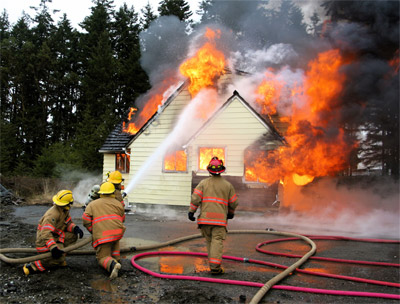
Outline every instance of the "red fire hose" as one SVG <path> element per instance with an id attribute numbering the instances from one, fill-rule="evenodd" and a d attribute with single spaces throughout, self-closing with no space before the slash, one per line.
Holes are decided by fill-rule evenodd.
<path id="1" fill-rule="evenodd" d="M 194 276 L 162 274 L 154 272 L 137 264 L 135 260 L 151 256 L 174 255 L 185 255 L 207 257 L 207 253 L 159 251 L 160 252 L 148 252 L 139 254 L 132 257 L 131 262 L 133 266 L 146 273 L 159 278 L 202 281 L 226 284 L 258 287 L 262 288 L 264 284 L 256 282 L 241 281 Z M 400 294 L 395 294 L 349 291 L 310 288 L 280 285 L 275 285 L 270 288 L 274 289 L 294 291 L 333 295 L 368 297 L 391 299 L 400 299 Z M 396 283 L 339 275 L 309 271 L 304 270 L 297 268 L 296 271 L 300 273 L 354 281 L 400 288 L 400 284 Z M 347 263 L 396 267 L 400 267 L 400 264 L 363 261 L 358 261 L 330 258 L 308 257 L 317 260 Z M 399 243 L 400 241 L 372 239 L 357 239 L 338 236 L 309 236 L 310 239 L 339 240 L 365 241 L 369 242 L 390 243 Z M 223 258 L 236 261 L 253 263 L 280 268 L 285 269 L 289 267 L 283 265 L 251 259 L 224 255 Z M 299 238 L 286 238 L 284 239 L 277 239 L 260 243 L 257 245 L 256 250 L 265 253 L 289 257 L 300 257 L 302 256 L 267 251 L 259 248 L 269 243 L 293 240 L 299 240 Z"/>
<path id="2" fill-rule="evenodd" d="M 320 260 L 325 261 L 346 263 L 379 266 L 383 266 L 400 267 L 400 264 L 392 263 L 376 262 L 364 261 L 341 259 L 329 258 L 313 256 L 308 259 Z M 386 243 L 393 243 L 391 244 L 399 243 L 400 241 L 392 240 L 367 239 L 362 239 L 350 238 L 339 236 L 307 236 L 313 240 L 342 240 L 361 241 L 365 242 Z M 288 254 L 269 251 L 261 249 L 262 246 L 267 244 L 286 241 L 297 240 L 299 238 L 285 238 L 283 239 L 276 239 L 267 241 L 260 243 L 256 246 L 256 250 L 263 253 L 274 255 L 289 257 L 297 258 L 302 257 L 299 255 Z"/>

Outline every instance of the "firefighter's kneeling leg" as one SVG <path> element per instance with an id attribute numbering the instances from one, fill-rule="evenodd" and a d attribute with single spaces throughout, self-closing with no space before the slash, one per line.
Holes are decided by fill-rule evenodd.
<path id="1" fill-rule="evenodd" d="M 50 257 L 35 261 L 36 262 L 31 263 L 31 265 L 34 271 L 39 271 L 41 272 L 57 266 L 66 266 L 66 262 L 65 255 L 64 253 L 61 257 L 57 258 Z M 59 242 L 57 242 L 57 246 L 59 250 L 64 250 L 64 244 Z"/>
<path id="2" fill-rule="evenodd" d="M 112 257 L 112 253 L 114 246 L 114 242 L 108 242 L 110 243 L 105 243 L 97 246 L 96 249 L 96 257 L 98 262 L 101 267 L 105 269 L 109 272 L 110 271 L 110 267 L 113 261 L 118 262 Z"/>
<path id="3" fill-rule="evenodd" d="M 120 243 L 119 241 L 115 241 L 114 243 L 113 241 L 112 256 L 117 262 L 120 262 L 121 258 L 120 251 Z"/>

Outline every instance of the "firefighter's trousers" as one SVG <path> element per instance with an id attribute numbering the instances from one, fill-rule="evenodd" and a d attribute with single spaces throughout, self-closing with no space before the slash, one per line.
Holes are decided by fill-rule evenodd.
<path id="1" fill-rule="evenodd" d="M 119 241 L 113 241 L 115 242 L 110 242 L 101 244 L 96 247 L 96 257 L 99 264 L 102 267 L 108 271 L 110 271 L 110 268 L 112 261 L 119 262 L 120 260 L 120 246 Z"/>
<path id="2" fill-rule="evenodd" d="M 223 250 L 223 241 L 225 240 L 227 232 L 226 227 L 222 226 L 208 225 L 201 225 L 200 230 L 201 228 L 202 235 L 205 237 L 207 246 L 209 264 L 211 271 L 218 270 L 221 266 Z"/>
<path id="3" fill-rule="evenodd" d="M 31 264 L 34 270 L 39 271 L 44 271 L 52 267 L 59 266 L 66 266 L 66 254 L 63 254 L 60 258 L 56 259 L 52 257 L 46 258 L 36 261 L 32 263 Z M 70 232 L 65 232 L 65 236 L 64 243 L 58 242 L 56 243 L 58 248 L 61 250 L 75 243 L 76 242 L 78 237 L 74 233 Z"/>

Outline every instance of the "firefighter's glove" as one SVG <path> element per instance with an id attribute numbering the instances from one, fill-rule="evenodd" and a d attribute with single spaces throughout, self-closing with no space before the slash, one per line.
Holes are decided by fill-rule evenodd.
<path id="1" fill-rule="evenodd" d="M 79 238 L 82 238 L 84 234 L 84 233 L 80 228 L 79 226 L 75 226 L 74 229 L 74 233 L 75 235 L 79 235 Z"/>
<path id="2" fill-rule="evenodd" d="M 61 257 L 64 253 L 64 251 L 59 249 L 57 246 L 55 247 L 51 250 L 51 254 L 53 258 L 57 259 Z"/>
<path id="3" fill-rule="evenodd" d="M 232 213 L 228 213 L 227 218 L 228 219 L 233 219 L 234 218 L 234 214 Z"/>
<path id="4" fill-rule="evenodd" d="M 189 212 L 188 215 L 188 219 L 192 221 L 195 221 L 196 217 L 195 219 L 194 214 L 193 212 Z"/>

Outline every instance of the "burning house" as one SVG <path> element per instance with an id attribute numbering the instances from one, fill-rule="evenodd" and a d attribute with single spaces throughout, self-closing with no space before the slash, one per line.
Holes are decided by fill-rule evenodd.
<path id="1" fill-rule="evenodd" d="M 264 210 L 272 208 L 277 196 L 278 183 L 266 183 L 257 176 L 254 161 L 255 154 L 271 154 L 276 148 L 286 144 L 282 134 L 286 124 L 277 122 L 275 114 L 275 125 L 270 117 L 259 113 L 236 91 L 228 91 L 234 78 L 241 77 L 246 73 L 237 71 L 233 73 L 225 69 L 217 82 L 218 89 L 198 95 L 192 100 L 190 81 L 182 82 L 149 119 L 133 134 L 125 131 L 129 129 L 129 124 L 120 124 L 108 137 L 101 150 L 104 155 L 104 172 L 119 170 L 123 173 L 129 202 L 136 203 L 179 205 L 188 205 L 193 188 L 204 178 L 208 176 L 206 167 L 212 157 L 216 156 L 223 160 L 227 168 L 224 176 L 234 185 L 241 200 L 241 208 L 260 208 Z M 217 105 L 206 104 L 213 98 L 221 99 L 221 95 L 224 100 Z M 195 98 L 206 100 L 205 104 Z"/>
<path id="2" fill-rule="evenodd" d="M 220 32 L 206 29 L 202 46 L 197 45 L 196 52 L 179 66 L 179 77 L 174 74 L 153 88 L 140 109 L 132 108 L 127 118 L 110 134 L 100 151 L 104 154 L 103 173 L 114 170 L 122 171 L 125 181 L 125 190 L 128 194 L 129 202 L 136 203 L 179 205 L 188 205 L 193 187 L 203 178 L 207 176 L 206 166 L 213 155 L 223 160 L 227 168 L 224 176 L 233 183 L 240 197 L 241 207 L 268 209 L 279 199 L 278 192 L 283 188 L 304 186 L 313 181 L 315 177 L 331 176 L 347 168 L 350 154 L 357 145 L 339 122 L 341 117 L 340 96 L 347 78 L 342 69 L 353 59 L 344 57 L 338 49 L 329 49 L 320 53 L 307 64 L 305 70 L 294 70 L 284 66 L 278 69 L 268 68 L 264 72 L 254 75 L 232 69 L 223 52 L 215 46 Z"/>

